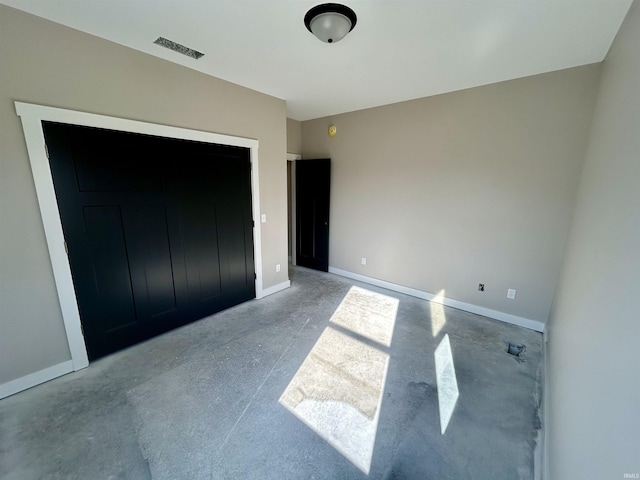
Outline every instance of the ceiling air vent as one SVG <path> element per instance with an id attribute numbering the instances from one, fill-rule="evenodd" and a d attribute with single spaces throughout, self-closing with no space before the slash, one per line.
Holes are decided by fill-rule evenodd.
<path id="1" fill-rule="evenodd" d="M 182 45 L 167 39 L 163 37 L 159 37 L 158 39 L 153 42 L 154 43 L 197 60 L 205 54 L 202 53 Z"/>

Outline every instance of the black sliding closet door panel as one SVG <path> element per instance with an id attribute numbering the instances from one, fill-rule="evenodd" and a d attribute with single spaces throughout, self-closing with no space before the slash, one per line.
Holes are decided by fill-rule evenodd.
<path id="1" fill-rule="evenodd" d="M 157 137 L 85 127 L 43 122 L 54 184 L 89 356 L 94 359 L 255 297 L 250 175 L 250 158 L 248 149 Z"/>
<path id="2" fill-rule="evenodd" d="M 251 205 L 251 168 L 248 149 L 227 149 L 213 152 L 202 144 L 180 145 L 180 152 L 176 154 L 180 159 L 186 154 L 189 162 L 177 161 L 170 164 L 172 194 L 177 200 L 184 243 L 190 247 L 185 252 L 188 291 L 192 309 L 204 316 L 213 309 L 225 308 L 255 297 L 255 287 L 253 245 L 253 223 Z"/>

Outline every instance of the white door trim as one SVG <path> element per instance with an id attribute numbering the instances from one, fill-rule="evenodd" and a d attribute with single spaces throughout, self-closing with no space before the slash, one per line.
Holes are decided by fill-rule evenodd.
<path id="1" fill-rule="evenodd" d="M 302 156 L 298 154 L 287 153 L 287 162 L 292 162 L 291 177 L 291 189 L 289 193 L 291 196 L 291 214 L 292 218 L 290 219 L 289 226 L 291 230 L 291 261 L 292 265 L 297 265 L 296 250 L 297 249 L 296 218 L 296 161 L 301 160 Z"/>
<path id="2" fill-rule="evenodd" d="M 26 103 L 15 101 L 16 113 L 21 119 L 50 257 L 74 371 L 88 366 L 88 359 L 69 262 L 65 249 L 63 232 L 50 168 L 47 156 L 42 125 L 42 121 L 48 121 L 167 137 L 250 148 L 251 161 L 251 182 L 253 219 L 260 219 L 259 173 L 258 156 L 258 140 L 156 124 Z M 255 286 L 257 299 L 263 296 L 262 273 L 261 238 L 260 221 L 254 221 L 254 259 L 256 275 Z"/>

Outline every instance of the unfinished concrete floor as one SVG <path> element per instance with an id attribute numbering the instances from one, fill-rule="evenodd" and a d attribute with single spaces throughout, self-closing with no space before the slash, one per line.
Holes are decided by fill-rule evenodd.
<path id="1" fill-rule="evenodd" d="M 290 272 L 293 287 L 261 300 L 254 300 L 92 363 L 89 367 L 0 401 L 0 478 L 8 480 L 53 479 L 428 479 L 534 479 L 534 454 L 540 422 L 539 416 L 542 337 L 539 333 L 332 275 L 294 267 Z M 331 318 L 353 285 L 399 300 L 391 335 L 370 335 L 361 329 Z M 434 352 L 449 338 L 459 394 L 444 435 L 442 434 Z M 299 402 L 331 386 L 330 374 L 335 371 L 343 400 Z M 306 356 L 316 347 L 319 355 L 310 355 L 325 369 L 313 389 L 302 383 L 315 375 Z M 506 353 L 509 340 L 527 345 L 521 358 Z M 450 385 L 440 384 L 441 402 L 452 398 Z M 345 386 L 362 384 L 362 391 L 350 395 Z M 362 366 L 385 370 L 368 377 Z M 349 373 L 351 357 L 360 370 Z M 346 421 L 339 412 L 352 412 Z M 342 351 L 331 354 L 331 344 Z M 387 322 L 386 314 L 375 322 Z M 343 350 L 353 343 L 355 351 Z M 294 410 L 303 403 L 310 408 Z"/>

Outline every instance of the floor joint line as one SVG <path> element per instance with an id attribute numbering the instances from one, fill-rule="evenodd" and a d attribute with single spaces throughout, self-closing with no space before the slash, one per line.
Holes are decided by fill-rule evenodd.
<path id="1" fill-rule="evenodd" d="M 278 359 L 274 363 L 272 367 L 263 380 L 255 392 L 230 430 L 225 439 L 218 449 L 218 452 L 221 452 L 228 442 L 230 437 L 252 403 L 255 398 L 271 375 L 277 365 L 290 349 L 293 344 L 297 339 L 304 328 L 306 327 L 310 320 L 309 317 L 304 324 L 300 328 Z"/>

